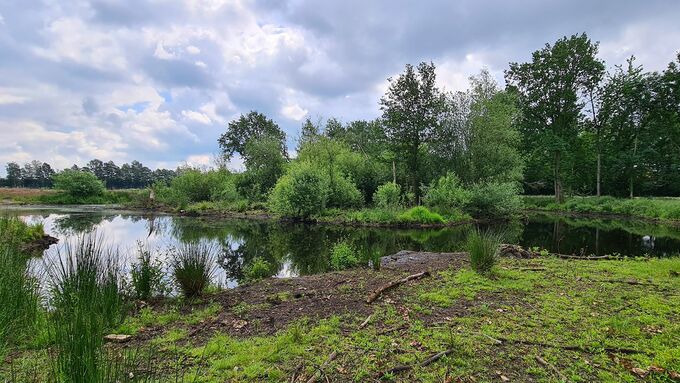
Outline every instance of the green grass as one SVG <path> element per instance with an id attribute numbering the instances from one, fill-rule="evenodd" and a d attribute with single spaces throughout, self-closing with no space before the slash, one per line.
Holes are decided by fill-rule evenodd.
<path id="1" fill-rule="evenodd" d="M 16 246 L 35 240 L 42 238 L 44 234 L 44 227 L 42 223 L 38 223 L 29 225 L 15 217 L 8 217 L 0 216 L 0 243 L 7 245 Z"/>
<path id="2" fill-rule="evenodd" d="M 207 289 L 211 282 L 217 258 L 217 248 L 214 244 L 206 242 L 198 242 L 194 243 L 181 243 L 171 250 L 170 255 L 170 261 L 174 279 L 177 285 L 186 297 L 195 297 L 200 295 Z"/>
<path id="3" fill-rule="evenodd" d="M 470 264 L 473 270 L 484 275 L 488 275 L 497 262 L 499 248 L 502 236 L 498 234 L 490 232 L 483 232 L 478 230 L 474 230 L 469 235 L 467 241 L 467 250 L 470 255 Z"/>
<path id="4" fill-rule="evenodd" d="M 373 208 L 366 208 L 358 210 L 350 210 L 330 209 L 315 218 L 323 222 L 348 223 L 356 224 L 396 226 L 405 225 L 444 225 L 453 223 L 471 221 L 471 216 L 457 211 L 450 212 L 446 215 L 431 211 L 425 207 L 420 206 L 409 209 L 397 208 L 393 209 Z"/>
<path id="5" fill-rule="evenodd" d="M 654 198 L 639 197 L 631 199 L 614 198 L 609 196 L 599 197 L 574 197 L 568 198 L 563 204 L 558 204 L 554 202 L 554 198 L 546 196 L 525 196 L 524 201 L 526 208 L 553 211 L 561 211 L 581 213 L 610 214 L 644 218 L 668 220 L 680 220 L 680 198 Z"/>

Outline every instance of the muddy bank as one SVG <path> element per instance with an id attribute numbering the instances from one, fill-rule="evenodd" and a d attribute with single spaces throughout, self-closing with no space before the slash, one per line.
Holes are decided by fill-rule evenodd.
<path id="1" fill-rule="evenodd" d="M 43 235 L 42 237 L 24 244 L 20 247 L 22 251 L 30 254 L 39 254 L 46 250 L 51 246 L 56 244 L 60 241 L 58 239 L 49 235 Z"/>

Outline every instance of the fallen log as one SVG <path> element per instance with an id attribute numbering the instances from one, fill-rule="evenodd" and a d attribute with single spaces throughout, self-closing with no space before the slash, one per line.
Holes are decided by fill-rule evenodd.
<path id="1" fill-rule="evenodd" d="M 369 296 L 365 302 L 369 304 L 373 302 L 384 292 L 388 290 L 410 281 L 419 279 L 430 275 L 430 271 L 426 271 L 408 276 L 406 277 L 392 282 L 379 288 L 369 295 Z"/>

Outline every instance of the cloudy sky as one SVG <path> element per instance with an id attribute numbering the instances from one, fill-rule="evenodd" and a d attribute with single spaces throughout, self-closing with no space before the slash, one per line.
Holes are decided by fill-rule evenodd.
<path id="1" fill-rule="evenodd" d="M 249 110 L 260 110 L 278 122 L 288 134 L 289 145 L 293 147 L 303 118 L 336 117 L 344 121 L 373 118 L 379 115 L 378 100 L 386 88 L 387 78 L 400 72 L 405 64 L 432 60 L 437 64 L 440 85 L 450 90 L 465 89 L 468 77 L 486 66 L 500 81 L 509 61 L 527 61 L 532 51 L 563 36 L 585 31 L 600 44 L 600 56 L 611 66 L 622 63 L 633 53 L 648 70 L 662 70 L 680 49 L 680 2 L 675 0 L 574 0 L 556 1 L 534 0 L 383 1 L 177 0 L 0 0 L 0 167 L 9 161 L 27 162 L 36 158 L 61 168 L 96 158 L 120 163 L 137 159 L 152 167 L 174 167 L 181 163 L 208 164 L 217 149 L 216 139 L 228 121 Z"/>

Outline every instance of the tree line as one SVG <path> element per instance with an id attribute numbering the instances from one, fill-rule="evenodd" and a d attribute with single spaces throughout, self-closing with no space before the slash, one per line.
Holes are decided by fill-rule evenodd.
<path id="1" fill-rule="evenodd" d="M 82 167 L 74 165 L 68 170 L 88 172 L 93 174 L 110 189 L 127 189 L 148 187 L 156 182 L 168 182 L 177 175 L 177 170 L 160 169 L 152 170 L 138 161 L 134 161 L 118 166 L 112 161 L 104 162 L 98 159 L 93 159 Z M 6 178 L 0 178 L 0 186 L 11 187 L 42 188 L 48 188 L 54 186 L 53 178 L 57 173 L 50 164 L 35 160 L 21 166 L 15 162 L 11 162 L 6 165 Z"/>
<path id="2" fill-rule="evenodd" d="M 598 56 L 599 46 L 584 33 L 562 38 L 535 51 L 528 62 L 508 64 L 503 85 L 498 84 L 486 69 L 471 77 L 469 90 L 450 93 L 437 86 L 434 63 L 407 65 L 402 73 L 389 80 L 389 88 L 379 101 L 381 116 L 373 120 L 361 120 L 344 123 L 335 118 L 314 121 L 308 118 L 302 125 L 294 160 L 288 154 L 286 135 L 276 122 L 259 112 L 251 111 L 230 122 L 218 141 L 225 163 L 237 153 L 243 158 L 246 170 L 234 177 L 236 192 L 251 201 L 265 201 L 278 182 L 289 172 L 298 172 L 300 177 L 310 169 L 290 169 L 308 166 L 322 174 L 331 207 L 345 204 L 356 197 L 355 188 L 365 204 L 370 204 L 379 186 L 390 182 L 400 187 L 401 198 L 418 205 L 434 184 L 452 174 L 461 185 L 511 190 L 528 194 L 554 194 L 559 203 L 567 195 L 605 195 L 623 196 L 680 194 L 680 55 L 661 72 L 645 72 L 633 57 L 609 70 Z M 112 188 L 144 187 L 157 182 L 167 183 L 178 171 L 162 170 L 152 171 L 137 161 L 118 167 L 111 162 L 92 160 L 83 170 L 90 171 Z M 21 168 L 15 163 L 8 164 L 6 186 L 49 186 L 51 167 L 34 161 Z"/>

